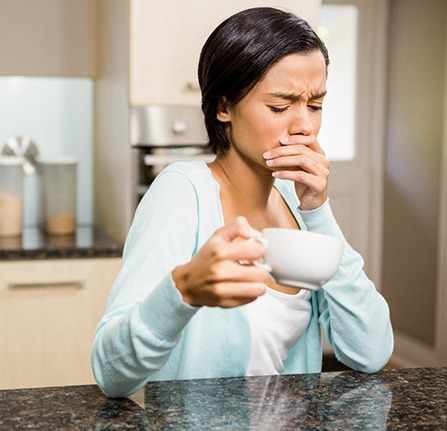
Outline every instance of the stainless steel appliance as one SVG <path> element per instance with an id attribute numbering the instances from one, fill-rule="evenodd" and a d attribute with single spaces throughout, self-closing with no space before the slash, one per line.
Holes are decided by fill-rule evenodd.
<path id="1" fill-rule="evenodd" d="M 135 151 L 136 177 L 136 202 L 138 203 L 158 173 L 172 162 L 184 160 L 201 160 L 210 161 L 215 157 L 206 150 L 208 139 L 204 124 L 202 112 L 199 107 L 189 106 L 170 106 L 150 105 L 146 106 L 133 107 L 131 111 L 131 144 Z"/>

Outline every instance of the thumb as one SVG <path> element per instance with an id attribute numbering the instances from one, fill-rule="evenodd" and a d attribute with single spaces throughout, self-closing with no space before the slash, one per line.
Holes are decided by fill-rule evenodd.
<path id="1" fill-rule="evenodd" d="M 241 237 L 247 239 L 256 236 L 258 236 L 262 233 L 252 227 L 251 226 L 246 218 L 247 217 L 239 216 L 232 221 L 223 227 L 219 229 L 216 233 L 223 241 L 227 242 L 231 242 L 238 237 Z"/>

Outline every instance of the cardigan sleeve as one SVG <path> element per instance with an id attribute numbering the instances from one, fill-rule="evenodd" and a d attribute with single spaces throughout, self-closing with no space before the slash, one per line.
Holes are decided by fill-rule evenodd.
<path id="1" fill-rule="evenodd" d="M 308 230 L 338 237 L 344 240 L 344 250 L 341 265 L 336 275 L 324 285 L 317 293 L 319 312 L 319 319 L 329 343 L 333 349 L 338 360 L 351 368 L 365 372 L 376 372 L 386 364 L 392 354 L 394 342 L 389 310 L 387 303 L 363 271 L 364 263 L 362 258 L 346 241 L 332 213 L 329 200 L 321 207 L 312 211 L 306 211 L 298 210 Z"/>
<path id="2" fill-rule="evenodd" d="M 128 396 L 143 387 L 150 375 L 163 367 L 180 338 L 182 331 L 198 309 L 185 303 L 173 282 L 171 272 L 177 266 L 190 260 L 195 252 L 198 222 L 196 193 L 193 186 L 188 179 L 177 173 L 169 172 L 160 174 L 142 200 L 137 210 L 124 247 L 122 267 L 110 294 L 106 311 L 96 330 L 91 352 L 91 361 L 96 381 L 106 395 L 113 397 Z"/>

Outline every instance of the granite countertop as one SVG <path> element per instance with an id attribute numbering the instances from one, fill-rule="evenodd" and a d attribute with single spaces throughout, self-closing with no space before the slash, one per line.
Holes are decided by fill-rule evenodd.
<path id="1" fill-rule="evenodd" d="M 370 375 L 351 371 L 317 374 L 173 381 L 148 383 L 144 389 L 128 399 L 107 399 L 96 385 L 0 391 L 0 430 L 160 430 L 298 430 L 438 430 L 447 429 L 447 368 L 423 368 L 419 369 L 386 370 Z"/>
<path id="2" fill-rule="evenodd" d="M 78 226 L 76 230 L 76 234 L 71 236 L 51 236 L 45 235 L 40 227 L 28 227 L 24 229 L 21 237 L 11 237 L 5 238 L 0 237 L 0 261 L 10 260 L 43 259 L 78 258 L 111 257 L 121 257 L 123 247 L 123 243 L 115 240 L 114 239 L 91 226 Z"/>

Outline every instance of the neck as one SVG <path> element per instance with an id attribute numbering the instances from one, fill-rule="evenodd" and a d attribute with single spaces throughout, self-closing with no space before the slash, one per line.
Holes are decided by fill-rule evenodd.
<path id="1" fill-rule="evenodd" d="M 253 227 L 261 231 L 264 227 L 281 225 L 284 221 L 278 218 L 289 211 L 281 211 L 280 208 L 285 205 L 282 201 L 280 194 L 273 188 L 274 180 L 269 170 L 256 165 L 247 163 L 238 156 L 240 155 L 232 156 L 230 152 L 222 156 L 218 156 L 209 166 L 214 177 L 220 186 L 220 196 L 223 214 L 225 222 L 229 222 L 238 216 L 245 216 Z"/>
<path id="2" fill-rule="evenodd" d="M 264 208 L 266 207 L 270 198 L 274 182 L 273 178 L 270 171 L 261 167 L 248 164 L 239 157 L 234 157 L 231 151 L 223 155 L 217 156 L 214 162 L 210 164 L 210 168 L 215 178 L 219 183 L 222 189 L 238 200 L 246 206 L 255 209 L 259 207 Z"/>

